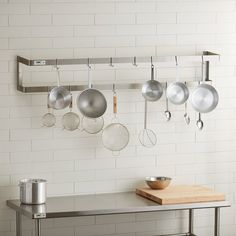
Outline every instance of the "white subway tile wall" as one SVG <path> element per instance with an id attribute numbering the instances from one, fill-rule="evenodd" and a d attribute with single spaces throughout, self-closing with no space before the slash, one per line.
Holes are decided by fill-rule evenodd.
<path id="1" fill-rule="evenodd" d="M 39 177 L 48 179 L 48 192 L 49 196 L 126 191 L 134 190 L 137 185 L 141 185 L 146 175 L 165 175 L 173 177 L 173 183 L 202 184 L 224 192 L 232 204 L 232 208 L 222 210 L 222 236 L 236 236 L 236 105 L 236 71 L 236 0 L 75 0 L 0 0 L 0 190 L 0 236 L 15 236 L 15 219 L 14 212 L 6 207 L 5 200 L 19 197 L 18 184 L 19 179 L 29 177 Z M 219 91 L 220 101 L 216 111 L 202 116 L 205 123 L 204 131 L 199 132 L 195 126 L 197 116 L 190 106 L 188 107 L 191 120 L 190 127 L 186 126 L 183 119 L 184 107 L 170 105 L 172 120 L 168 123 L 164 119 L 165 99 L 148 105 L 148 126 L 156 132 L 158 143 L 154 148 L 143 148 L 136 137 L 143 126 L 143 99 L 139 91 L 117 91 L 119 120 L 127 126 L 131 134 L 129 146 L 116 157 L 102 146 L 101 134 L 91 135 L 79 131 L 71 132 L 63 130 L 60 123 L 62 115 L 68 110 L 56 112 L 57 124 L 54 128 L 41 127 L 41 117 L 46 111 L 46 94 L 23 94 L 16 91 L 16 55 L 34 58 L 60 58 L 134 56 L 200 54 L 204 49 L 221 53 L 221 61 L 212 65 L 210 73 L 213 84 Z M 92 236 L 96 235 L 117 236 L 149 236 L 159 234 L 179 232 L 187 229 L 187 212 L 165 212 L 77 218 L 43 221 L 43 236 Z M 137 68 L 131 65 L 117 65 L 113 68 L 108 65 L 93 66 L 91 76 L 94 83 L 101 83 L 105 81 L 140 82 L 148 80 L 150 76 L 149 65 L 138 65 Z M 24 84 L 55 84 L 56 76 L 55 69 L 48 67 L 24 68 Z M 61 71 L 61 83 L 87 83 L 87 66 L 62 66 Z M 196 212 L 196 234 L 202 236 L 212 235 L 213 212 L 200 210 Z M 200 65 L 195 63 L 180 64 L 180 78 L 184 81 L 191 81 L 200 76 Z M 157 78 L 163 81 L 174 81 L 176 72 L 173 62 L 165 65 L 157 65 Z M 112 96 L 111 90 L 105 93 L 109 105 L 107 113 L 104 117 L 106 125 L 113 119 L 111 106 Z M 23 236 L 33 236 L 32 220 L 24 219 Z M 74 92 L 74 102 L 78 93 Z M 78 112 L 76 104 L 73 110 Z"/>

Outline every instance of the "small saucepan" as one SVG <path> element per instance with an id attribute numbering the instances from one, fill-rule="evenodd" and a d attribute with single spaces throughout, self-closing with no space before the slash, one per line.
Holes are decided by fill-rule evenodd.
<path id="1" fill-rule="evenodd" d="M 54 109 L 59 110 L 63 109 L 69 106 L 71 102 L 72 98 L 70 91 L 68 91 L 65 87 L 61 86 L 60 85 L 60 75 L 59 68 L 60 67 L 56 66 L 57 72 L 57 81 L 58 85 L 51 90 L 48 97 L 48 102 L 50 107 Z"/>
<path id="2" fill-rule="evenodd" d="M 142 95 L 147 101 L 151 101 L 151 102 L 159 100 L 163 94 L 163 89 L 161 83 L 155 80 L 154 79 L 154 66 L 151 62 L 151 80 L 148 81 L 143 84 L 142 89 Z"/>
<path id="3" fill-rule="evenodd" d="M 185 83 L 180 82 L 179 79 L 179 71 L 177 57 L 175 57 L 176 61 L 176 82 L 171 83 L 168 87 L 166 93 L 166 95 L 168 99 L 172 104 L 179 105 L 184 104 L 187 100 L 189 96 L 189 92 L 188 88 Z"/>

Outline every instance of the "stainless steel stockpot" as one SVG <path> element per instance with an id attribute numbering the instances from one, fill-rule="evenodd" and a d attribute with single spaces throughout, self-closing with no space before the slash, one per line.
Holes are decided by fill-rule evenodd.
<path id="1" fill-rule="evenodd" d="M 20 180 L 19 184 L 20 190 L 20 202 L 24 204 L 33 204 L 31 205 L 44 204 L 46 201 L 46 183 L 47 181 L 43 179 L 32 179 L 28 178 L 30 179 L 24 179 Z"/>

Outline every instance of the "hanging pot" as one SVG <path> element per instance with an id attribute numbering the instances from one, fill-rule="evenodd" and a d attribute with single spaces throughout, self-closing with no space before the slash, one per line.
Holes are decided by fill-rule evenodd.
<path id="1" fill-rule="evenodd" d="M 103 115 L 105 112 L 107 108 L 107 102 L 104 95 L 98 90 L 92 88 L 90 80 L 90 65 L 88 68 L 88 82 L 89 80 L 88 86 L 89 88 L 83 91 L 77 98 L 77 104 L 78 108 L 84 116 L 91 118 L 97 118 Z"/>
<path id="2" fill-rule="evenodd" d="M 142 89 L 142 95 L 146 100 L 151 101 L 156 101 L 160 99 L 163 93 L 163 89 L 161 83 L 155 80 L 154 79 L 154 66 L 155 65 L 151 64 L 151 80 L 148 81 L 143 84 Z"/>
<path id="3" fill-rule="evenodd" d="M 174 104 L 176 105 L 180 105 L 186 102 L 189 96 L 189 91 L 185 83 L 180 82 L 179 79 L 179 71 L 177 57 L 175 57 L 176 61 L 176 82 L 171 83 L 168 87 L 166 93 L 166 95 L 169 101 Z"/>
<path id="4" fill-rule="evenodd" d="M 200 113 L 206 113 L 210 112 L 215 109 L 217 105 L 219 100 L 219 96 L 218 93 L 215 88 L 211 85 L 204 83 L 205 82 L 204 77 L 204 62 L 202 59 L 202 83 L 201 83 L 196 87 L 192 93 L 191 98 L 191 104 L 194 110 Z"/>
<path id="5" fill-rule="evenodd" d="M 57 72 L 57 81 L 58 85 L 51 90 L 48 97 L 48 102 L 50 107 L 54 109 L 59 110 L 63 109 L 69 106 L 71 102 L 72 99 L 70 91 L 68 91 L 65 87 L 61 86 L 60 85 L 60 74 L 58 66 L 56 66 Z M 56 63 L 57 65 L 57 62 Z"/>

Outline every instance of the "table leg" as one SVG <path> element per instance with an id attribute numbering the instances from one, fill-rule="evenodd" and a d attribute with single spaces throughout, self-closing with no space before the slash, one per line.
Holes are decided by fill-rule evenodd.
<path id="1" fill-rule="evenodd" d="M 193 233 L 193 228 L 194 218 L 194 214 L 193 209 L 189 209 L 189 235 L 192 235 Z"/>
<path id="2" fill-rule="evenodd" d="M 215 208 L 215 217 L 214 232 L 214 236 L 220 236 L 220 208 Z"/>
<path id="3" fill-rule="evenodd" d="M 16 236 L 22 236 L 22 215 L 18 212 L 16 212 Z"/>
<path id="4" fill-rule="evenodd" d="M 40 219 L 35 219 L 35 236 L 41 236 L 41 224 Z"/>

